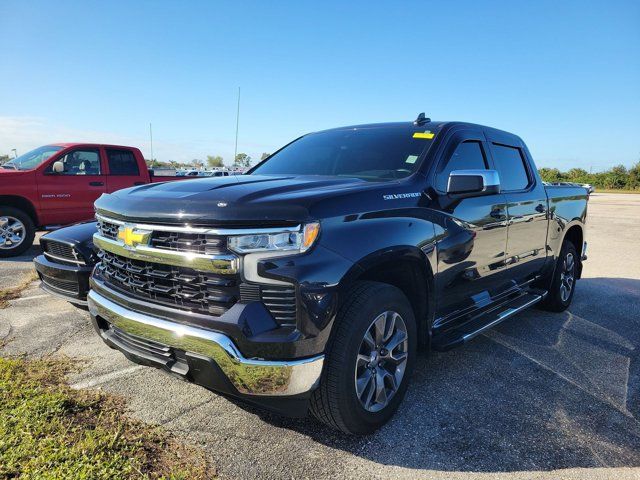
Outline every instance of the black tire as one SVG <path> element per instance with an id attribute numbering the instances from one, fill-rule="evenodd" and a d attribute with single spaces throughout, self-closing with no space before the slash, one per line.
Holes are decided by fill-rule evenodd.
<path id="1" fill-rule="evenodd" d="M 539 304 L 542 309 L 554 312 L 561 312 L 567 309 L 570 305 L 575 292 L 577 274 L 580 260 L 575 246 L 570 240 L 564 240 L 557 262 L 548 294 L 543 301 Z M 573 259 L 572 266 L 570 274 L 572 279 L 568 295 L 566 295 L 567 283 L 567 263 L 570 257 Z"/>
<path id="2" fill-rule="evenodd" d="M 313 392 L 310 408 L 313 415 L 319 420 L 329 426 L 350 434 L 369 434 L 381 427 L 392 417 L 404 397 L 414 366 L 417 349 L 417 328 L 412 308 L 406 296 L 397 288 L 387 284 L 375 282 L 360 282 L 348 293 L 346 301 L 339 310 L 333 332 L 327 348 L 324 367 L 319 387 Z M 373 320 L 386 312 L 393 312 L 398 314 L 406 327 L 406 361 L 403 374 L 399 384 L 386 405 L 378 411 L 368 411 L 356 394 L 355 382 L 357 374 L 356 365 L 365 334 L 370 330 Z M 369 387 L 374 388 L 375 383 Z"/>
<path id="3" fill-rule="evenodd" d="M 24 233 L 23 240 L 15 248 L 0 248 L 0 258 L 4 258 L 16 256 L 22 254 L 32 246 L 35 235 L 35 226 L 31 217 L 23 211 L 17 208 L 0 206 L 0 217 L 12 217 L 20 221 L 24 226 Z"/>

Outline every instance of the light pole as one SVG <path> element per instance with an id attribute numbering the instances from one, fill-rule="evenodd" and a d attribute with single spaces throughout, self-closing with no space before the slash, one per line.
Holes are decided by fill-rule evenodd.
<path id="1" fill-rule="evenodd" d="M 17 151 L 15 148 L 10 151 L 13 152 L 14 156 L 14 159 L 17 158 Z"/>
<path id="2" fill-rule="evenodd" d="M 239 86 L 238 88 L 238 94 L 237 109 L 236 128 L 235 141 L 234 156 L 233 161 L 235 166 L 237 155 L 238 136 L 239 124 L 240 100 L 240 95 L 241 91 Z"/>

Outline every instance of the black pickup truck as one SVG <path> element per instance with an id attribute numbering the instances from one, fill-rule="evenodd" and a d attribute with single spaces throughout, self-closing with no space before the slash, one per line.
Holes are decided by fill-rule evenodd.
<path id="1" fill-rule="evenodd" d="M 162 368 L 208 388 L 289 415 L 304 415 L 310 410 L 322 422 L 349 433 L 363 434 L 375 430 L 390 419 L 405 394 L 419 348 L 445 350 L 461 345 L 487 329 L 534 304 L 556 312 L 568 308 L 586 256 L 585 227 L 588 197 L 584 187 L 544 187 L 524 142 L 515 135 L 488 127 L 460 122 L 434 122 L 420 115 L 416 121 L 340 128 L 304 135 L 282 148 L 244 175 L 139 186 L 104 195 L 96 201 L 98 229 L 93 238 L 99 261 L 92 273 L 88 304 L 94 327 L 105 342 L 136 362 Z"/>

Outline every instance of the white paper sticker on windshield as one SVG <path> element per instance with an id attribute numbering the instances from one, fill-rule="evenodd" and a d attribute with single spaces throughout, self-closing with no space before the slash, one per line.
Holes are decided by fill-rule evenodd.
<path id="1" fill-rule="evenodd" d="M 406 160 L 405 163 L 412 164 L 414 164 L 418 158 L 418 156 L 416 155 L 409 155 Z"/>

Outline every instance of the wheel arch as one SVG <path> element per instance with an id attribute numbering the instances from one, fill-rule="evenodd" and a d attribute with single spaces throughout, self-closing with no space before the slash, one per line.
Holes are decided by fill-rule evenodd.
<path id="1" fill-rule="evenodd" d="M 430 332 L 434 316 L 435 298 L 434 277 L 432 268 L 428 257 L 421 249 L 409 246 L 392 248 L 372 253 L 355 263 L 352 269 L 344 278 L 340 286 L 340 304 L 346 300 L 346 294 L 357 282 L 366 281 L 374 281 L 391 285 L 401 290 L 408 299 L 412 307 L 417 322 L 419 346 L 428 346 L 430 341 Z"/>
<path id="2" fill-rule="evenodd" d="M 30 216 L 36 228 L 39 224 L 37 211 L 31 201 L 23 197 L 15 195 L 0 195 L 0 206 L 6 206 L 20 209 Z"/>

